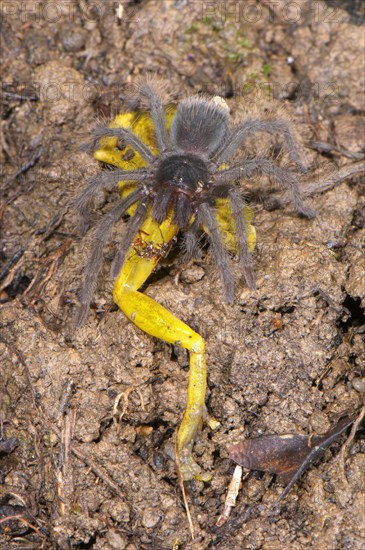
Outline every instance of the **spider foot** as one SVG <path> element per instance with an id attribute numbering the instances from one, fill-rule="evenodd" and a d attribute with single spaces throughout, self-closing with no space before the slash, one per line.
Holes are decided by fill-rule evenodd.
<path id="1" fill-rule="evenodd" d="M 307 217 L 305 218 L 311 219 L 317 217 L 318 215 L 317 211 L 306 205 L 307 204 L 302 203 L 298 209 L 298 213 L 302 216 Z"/>

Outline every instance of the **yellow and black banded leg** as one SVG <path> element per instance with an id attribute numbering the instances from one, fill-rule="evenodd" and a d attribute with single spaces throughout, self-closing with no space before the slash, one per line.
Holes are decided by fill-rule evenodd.
<path id="1" fill-rule="evenodd" d="M 210 474 L 204 473 L 201 468 L 194 460 L 192 456 L 192 447 L 196 436 L 206 418 L 205 400 L 206 388 L 206 372 L 205 345 L 202 337 L 170 312 L 151 298 L 138 291 L 140 287 L 152 272 L 161 257 L 159 251 L 175 237 L 178 228 L 167 219 L 160 225 L 149 217 L 141 227 L 140 234 L 144 236 L 142 245 L 140 236 L 136 239 L 129 252 L 123 267 L 114 284 L 113 296 L 116 303 L 125 314 L 135 325 L 148 334 L 173 344 L 180 345 L 190 352 L 190 367 L 187 406 L 177 437 L 177 463 L 181 476 L 185 481 L 193 478 L 206 481 L 211 478 Z M 210 421 L 211 427 L 216 427 L 217 423 Z"/>

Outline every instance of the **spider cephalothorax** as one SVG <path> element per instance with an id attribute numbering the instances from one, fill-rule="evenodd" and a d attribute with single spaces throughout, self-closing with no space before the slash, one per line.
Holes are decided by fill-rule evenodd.
<path id="1" fill-rule="evenodd" d="M 161 223 L 172 209 L 174 213 L 174 221 L 181 231 L 186 229 L 192 214 L 196 214 L 198 206 L 198 199 L 202 191 L 208 187 L 208 176 L 209 174 L 207 164 L 203 159 L 191 154 L 168 154 L 161 162 L 158 167 L 156 174 L 155 184 L 153 187 L 155 195 L 154 197 L 152 214 L 155 220 Z"/>
<path id="2" fill-rule="evenodd" d="M 218 199 L 226 199 L 233 222 L 236 244 L 243 274 L 249 287 L 255 288 L 254 272 L 247 241 L 247 232 L 242 213 L 244 208 L 242 192 L 234 183 L 260 175 L 267 176 L 290 190 L 294 206 L 299 213 L 308 217 L 314 216 L 314 212 L 305 205 L 301 196 L 295 171 L 284 168 L 266 157 L 247 159 L 229 166 L 229 160 L 252 134 L 264 132 L 272 134 L 280 133 L 286 144 L 290 159 L 302 168 L 296 142 L 290 126 L 286 121 L 253 119 L 245 119 L 230 129 L 228 107 L 221 98 L 208 98 L 196 96 L 183 100 L 178 106 L 171 122 L 169 132 L 166 120 L 166 113 L 159 95 L 151 84 L 145 82 L 139 86 L 139 96 L 148 103 L 155 136 L 154 152 L 128 127 L 100 127 L 94 130 L 93 148 L 97 147 L 101 139 L 113 138 L 129 147 L 142 160 L 136 169 L 117 169 L 104 172 L 90 179 L 88 184 L 75 203 L 83 219 L 84 227 L 87 227 L 89 207 L 96 193 L 101 189 L 123 182 L 136 182 L 132 192 L 123 196 L 123 200 L 100 221 L 95 231 L 95 245 L 86 267 L 86 278 L 81 294 L 81 307 L 78 318 L 80 323 L 84 320 L 96 286 L 96 280 L 102 264 L 101 248 L 110 237 L 113 225 L 133 206 L 134 210 L 126 232 L 113 263 L 112 274 L 117 277 L 138 230 L 149 215 L 159 224 L 170 215 L 178 228 L 185 232 L 185 247 L 187 260 L 199 249 L 198 232 L 202 229 L 208 233 L 216 264 L 221 274 L 227 302 L 232 302 L 234 294 L 233 276 L 230 267 L 229 252 L 222 236 L 216 205 Z M 128 166 L 133 166 L 133 160 Z"/>

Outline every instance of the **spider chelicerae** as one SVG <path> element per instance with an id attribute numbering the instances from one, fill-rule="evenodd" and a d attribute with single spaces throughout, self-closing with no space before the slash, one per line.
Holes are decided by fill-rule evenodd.
<path id="1" fill-rule="evenodd" d="M 182 480 L 197 478 L 205 481 L 210 478 L 193 459 L 192 446 L 204 420 L 213 428 L 218 424 L 208 416 L 205 405 L 206 379 L 205 343 L 200 335 L 149 296 L 139 291 L 161 258 L 167 255 L 179 232 L 184 236 L 185 262 L 200 253 L 200 234 L 202 230 L 208 235 L 215 263 L 221 275 L 226 301 L 231 303 L 234 298 L 234 277 L 231 263 L 230 252 L 238 253 L 242 272 L 249 287 L 255 289 L 255 276 L 250 251 L 254 247 L 255 233 L 250 223 L 250 214 L 243 200 L 242 191 L 235 183 L 260 175 L 267 176 L 286 187 L 291 193 L 293 203 L 298 213 L 311 218 L 315 213 L 304 204 L 299 188 L 297 172 L 281 166 L 266 157 L 246 158 L 229 166 L 230 159 L 249 137 L 262 132 L 273 134 L 280 133 L 285 142 L 291 160 L 300 168 L 299 152 L 291 127 L 284 121 L 247 118 L 231 129 L 228 105 L 220 98 L 208 98 L 197 96 L 182 100 L 173 114 L 165 109 L 159 93 L 151 83 L 142 83 L 138 88 L 139 97 L 147 103 L 147 110 L 136 117 L 134 112 L 118 115 L 110 127 L 99 127 L 94 132 L 92 146 L 96 158 L 116 167 L 92 177 L 74 203 L 81 214 L 84 229 L 88 227 L 91 203 L 100 190 L 118 184 L 122 199 L 105 214 L 96 226 L 91 243 L 91 253 L 85 269 L 85 279 L 81 289 L 80 302 L 75 321 L 78 326 L 84 322 L 96 287 L 97 278 L 103 262 L 103 247 L 110 238 L 114 226 L 126 213 L 130 218 L 112 264 L 112 276 L 116 278 L 113 293 L 114 300 L 129 319 L 142 330 L 169 343 L 182 346 L 190 352 L 190 365 L 187 406 L 177 435 L 176 454 L 178 470 Z"/>
<path id="2" fill-rule="evenodd" d="M 242 191 L 235 183 L 262 175 L 290 190 L 293 205 L 298 213 L 309 218 L 315 216 L 315 212 L 304 203 L 298 184 L 298 174 L 293 170 L 281 166 L 265 156 L 243 160 L 228 166 L 229 161 L 246 140 L 258 133 L 279 134 L 285 142 L 290 159 L 303 172 L 297 143 L 289 123 L 285 120 L 246 118 L 231 129 L 229 111 L 226 102 L 219 97 L 211 98 L 194 96 L 181 101 L 172 120 L 170 131 L 167 130 L 165 110 L 157 87 L 147 82 L 138 85 L 138 96 L 147 102 L 155 133 L 155 142 L 158 152 L 154 153 L 131 129 L 122 127 L 114 128 L 104 126 L 94 129 L 91 149 L 96 149 L 101 138 L 112 137 L 129 146 L 143 158 L 145 166 L 130 170 L 117 169 L 105 171 L 91 178 L 85 188 L 75 201 L 75 206 L 81 215 L 83 231 L 88 227 L 90 206 L 97 193 L 120 182 L 136 182 L 136 188 L 104 216 L 95 229 L 91 254 L 85 268 L 86 276 L 80 295 L 80 305 L 77 315 L 77 324 L 81 325 L 85 320 L 95 289 L 103 258 L 102 249 L 111 236 L 112 228 L 132 205 L 136 206 L 112 265 L 112 276 L 116 277 L 123 265 L 126 255 L 149 212 L 156 222 L 161 223 L 172 211 L 174 222 L 184 234 L 185 261 L 195 256 L 199 250 L 198 234 L 202 228 L 208 233 L 214 259 L 222 279 L 226 301 L 230 304 L 234 298 L 234 279 L 230 263 L 229 253 L 224 245 L 219 225 L 214 214 L 217 199 L 228 198 L 234 223 L 241 269 L 249 289 L 255 289 L 255 275 L 247 240 L 246 226 L 242 214 L 244 207 Z"/>

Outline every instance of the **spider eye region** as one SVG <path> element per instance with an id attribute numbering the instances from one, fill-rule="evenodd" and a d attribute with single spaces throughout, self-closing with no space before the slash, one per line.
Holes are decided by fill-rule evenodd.
<path id="1" fill-rule="evenodd" d="M 156 176 L 157 184 L 168 185 L 175 187 L 176 191 L 182 190 L 180 191 L 194 192 L 199 191 L 202 182 L 206 182 L 208 179 L 208 169 L 206 163 L 201 159 L 193 155 L 171 155 L 164 159 L 159 166 Z"/>

